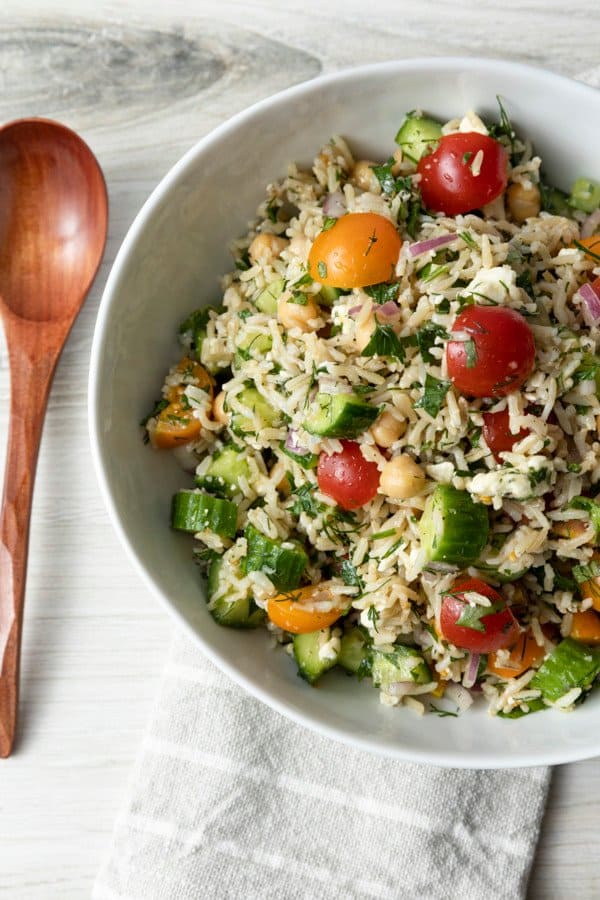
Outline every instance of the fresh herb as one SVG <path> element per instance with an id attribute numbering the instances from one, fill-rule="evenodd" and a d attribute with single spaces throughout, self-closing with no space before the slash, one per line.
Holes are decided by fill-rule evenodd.
<path id="1" fill-rule="evenodd" d="M 464 242 L 468 246 L 473 249 L 477 249 L 478 245 L 476 241 L 469 232 L 462 232 L 458 235 Z"/>
<path id="2" fill-rule="evenodd" d="M 548 469 L 544 468 L 538 469 L 529 469 L 527 473 L 530 484 L 532 488 L 534 488 L 541 483 L 547 480 L 549 474 Z"/>
<path id="3" fill-rule="evenodd" d="M 139 423 L 141 427 L 145 428 L 149 420 L 159 415 L 162 411 L 168 407 L 169 401 L 165 399 L 162 399 L 155 402 L 154 406 L 151 412 Z M 144 442 L 147 443 L 149 439 L 147 432 L 144 435 Z"/>
<path id="4" fill-rule="evenodd" d="M 377 540 L 386 538 L 392 536 L 397 532 L 397 528 L 392 528 L 387 530 L 380 532 L 371 535 L 371 540 Z"/>
<path id="5" fill-rule="evenodd" d="M 425 381 L 424 392 L 421 398 L 414 403 L 414 408 L 422 408 L 434 418 L 438 415 L 451 385 L 450 381 L 438 379 L 428 373 L 427 372 Z"/>
<path id="6" fill-rule="evenodd" d="M 582 468 L 581 464 L 577 463 L 567 463 L 566 467 L 568 472 L 576 474 L 578 474 L 581 472 Z"/>
<path id="7" fill-rule="evenodd" d="M 251 309 L 243 309 L 239 311 L 238 310 L 237 316 L 243 321 L 244 321 L 250 316 L 254 313 Z"/>
<path id="8" fill-rule="evenodd" d="M 248 270 L 251 266 L 249 257 L 248 250 L 245 250 L 241 256 L 235 259 L 235 265 L 238 270 L 243 271 Z"/>
<path id="9" fill-rule="evenodd" d="M 541 208 L 549 213 L 569 218 L 573 218 L 573 210 L 568 201 L 568 195 L 559 189 L 548 184 L 541 179 L 538 185 L 540 191 L 541 203 Z"/>
<path id="10" fill-rule="evenodd" d="M 312 285 L 314 280 L 308 271 L 298 279 L 298 280 L 291 285 L 292 288 L 296 288 L 308 285 Z"/>
<path id="11" fill-rule="evenodd" d="M 306 306 L 308 302 L 308 298 L 307 294 L 301 291 L 294 291 L 291 296 L 287 301 L 289 303 L 304 306 Z"/>
<path id="12" fill-rule="evenodd" d="M 410 192 L 412 185 L 411 179 L 407 176 L 399 177 L 395 177 L 392 170 L 396 164 L 396 160 L 391 156 L 386 163 L 379 165 L 375 165 L 370 167 L 378 181 L 384 194 L 391 197 L 403 191 Z"/>
<path id="13" fill-rule="evenodd" d="M 484 617 L 493 613 L 501 611 L 505 606 L 501 603 L 486 606 L 466 604 L 455 624 L 481 633 L 485 633 L 486 629 L 481 620 Z"/>
<path id="14" fill-rule="evenodd" d="M 323 531 L 332 542 L 347 545 L 351 543 L 350 536 L 358 533 L 366 526 L 357 522 L 355 512 L 341 509 L 337 507 L 323 520 Z M 350 527 L 342 527 L 346 525 Z"/>
<path id="15" fill-rule="evenodd" d="M 328 216 L 324 218 L 323 224 L 322 231 L 327 231 L 331 229 L 335 225 L 338 220 L 334 217 Z"/>
<path id="16" fill-rule="evenodd" d="M 358 574 L 355 566 L 351 564 L 349 560 L 343 560 L 341 567 L 341 577 L 345 584 L 349 586 L 354 586 L 358 587 L 361 594 L 364 590 L 364 581 Z"/>
<path id="17" fill-rule="evenodd" d="M 266 211 L 267 215 L 271 222 L 276 223 L 279 209 L 281 204 L 274 198 L 269 201 L 266 207 Z"/>
<path id="18" fill-rule="evenodd" d="M 434 356 L 430 353 L 430 349 L 435 346 L 438 339 L 443 340 L 448 340 L 448 334 L 442 325 L 429 321 L 416 332 L 416 342 L 424 362 L 433 363 L 437 361 Z"/>
<path id="19" fill-rule="evenodd" d="M 533 299 L 535 299 L 531 271 L 527 269 L 517 276 L 516 281 L 516 285 L 521 288 Z"/>
<path id="20" fill-rule="evenodd" d="M 404 347 L 391 326 L 376 324 L 375 329 L 368 343 L 360 355 L 366 357 L 380 356 L 397 358 L 403 363 L 405 359 L 405 354 Z"/>
<path id="21" fill-rule="evenodd" d="M 323 261 L 319 261 L 317 265 L 317 270 L 320 278 L 326 278 L 327 276 L 327 266 L 325 262 Z"/>
<path id="22" fill-rule="evenodd" d="M 433 281 L 442 275 L 448 273 L 448 265 L 435 265 L 432 261 L 423 267 L 418 274 L 420 281 L 425 284 Z"/>
<path id="23" fill-rule="evenodd" d="M 322 511 L 323 505 L 314 499 L 313 493 L 316 489 L 317 485 L 309 482 L 297 487 L 292 483 L 291 487 L 294 498 L 292 505 L 288 507 L 291 513 L 296 516 L 300 516 L 301 512 L 305 512 L 309 517 L 314 518 Z"/>
<path id="24" fill-rule="evenodd" d="M 440 717 L 458 717 L 459 715 L 458 711 L 453 711 L 447 710 L 437 707 L 433 704 L 429 704 L 429 711 L 433 712 Z"/>
<path id="25" fill-rule="evenodd" d="M 579 366 L 572 376 L 573 380 L 575 384 L 588 380 L 596 380 L 597 384 L 600 380 L 600 357 L 590 353 L 585 353 L 582 358 Z"/>
<path id="26" fill-rule="evenodd" d="M 568 505 L 571 508 L 583 510 L 588 513 L 595 532 L 595 540 L 598 540 L 600 533 L 600 504 L 592 499 L 581 496 L 577 496 L 572 499 Z"/>
<path id="27" fill-rule="evenodd" d="M 365 287 L 364 292 L 378 304 L 383 304 L 390 301 L 394 301 L 397 299 L 400 285 L 397 283 L 387 283 L 385 282 Z"/>
<path id="28" fill-rule="evenodd" d="M 403 545 L 404 540 L 401 536 L 380 558 L 382 560 L 386 559 L 394 553 L 397 549 Z"/>
<path id="29" fill-rule="evenodd" d="M 464 342 L 464 348 L 466 356 L 466 367 L 470 369 L 475 367 L 477 363 L 477 355 L 476 346 L 474 340 L 471 338 Z"/>
<path id="30" fill-rule="evenodd" d="M 361 395 L 365 395 L 373 392 L 376 388 L 372 385 L 364 384 L 355 384 L 352 389 L 355 394 Z"/>
<path id="31" fill-rule="evenodd" d="M 376 230 L 374 227 L 373 231 L 369 237 L 368 241 L 368 245 L 366 250 L 364 254 L 365 257 L 368 256 L 373 246 L 378 242 L 378 238 L 376 236 Z"/>
<path id="32" fill-rule="evenodd" d="M 600 253 L 594 252 L 591 248 L 587 247 L 575 239 L 574 243 L 577 248 L 582 252 L 597 262 L 600 262 Z"/>
<path id="33" fill-rule="evenodd" d="M 499 94 L 496 97 L 498 103 L 500 116 L 500 121 L 491 125 L 488 130 L 490 136 L 496 139 L 503 137 L 507 138 L 510 148 L 512 165 L 516 164 L 519 158 L 515 151 L 516 134 Z"/>
<path id="34" fill-rule="evenodd" d="M 446 314 L 450 312 L 450 301 L 446 298 L 437 304 L 437 309 L 441 314 Z"/>
<path id="35" fill-rule="evenodd" d="M 378 632 L 377 624 L 380 618 L 380 614 L 374 605 L 370 605 L 367 611 L 367 617 L 371 624 L 375 632 Z"/>
<path id="36" fill-rule="evenodd" d="M 467 164 L 473 155 L 472 151 L 468 151 L 463 154 L 462 160 L 463 164 Z"/>
<path id="37" fill-rule="evenodd" d="M 399 216 L 404 219 L 407 232 L 412 239 L 416 239 L 418 228 L 418 220 L 419 216 L 424 210 L 421 200 L 420 193 L 416 192 L 408 201 L 399 208 Z"/>

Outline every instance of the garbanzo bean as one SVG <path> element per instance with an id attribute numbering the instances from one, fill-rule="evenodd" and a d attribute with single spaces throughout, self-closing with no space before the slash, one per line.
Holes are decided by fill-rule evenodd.
<path id="1" fill-rule="evenodd" d="M 398 418 L 395 414 L 388 410 L 385 410 L 371 427 L 370 431 L 377 445 L 383 448 L 387 448 L 391 446 L 405 433 L 407 425 L 405 421 Z"/>
<path id="2" fill-rule="evenodd" d="M 271 263 L 278 257 L 288 244 L 287 239 L 281 237 L 270 233 L 259 233 L 252 241 L 248 250 L 248 255 L 252 264 L 267 264 Z"/>
<path id="3" fill-rule="evenodd" d="M 352 173 L 352 180 L 361 190 L 379 193 L 379 183 L 371 167 L 377 163 L 367 160 L 360 160 L 355 163 Z"/>
<path id="4" fill-rule="evenodd" d="M 317 303 L 311 298 L 307 296 L 307 301 L 305 305 L 291 302 L 283 298 L 279 298 L 277 309 L 277 316 L 278 320 L 283 327 L 287 329 L 292 328 L 298 328 L 303 332 L 308 332 L 314 330 L 311 321 L 319 318 L 320 312 Z"/>
<path id="5" fill-rule="evenodd" d="M 400 455 L 391 459 L 385 464 L 381 473 L 379 492 L 392 499 L 408 499 L 421 493 L 425 486 L 426 478 L 423 470 L 409 455 Z"/>
<path id="6" fill-rule="evenodd" d="M 508 188 L 506 192 L 507 204 L 513 220 L 518 224 L 522 224 L 527 218 L 539 216 L 541 207 L 541 198 L 539 189 L 535 184 L 528 188 L 519 183 L 513 183 Z"/>

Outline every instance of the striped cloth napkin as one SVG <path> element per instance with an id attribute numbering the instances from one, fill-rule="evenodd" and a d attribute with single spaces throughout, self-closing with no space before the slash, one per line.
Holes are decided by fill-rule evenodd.
<path id="1" fill-rule="evenodd" d="M 418 900 L 514 900 L 524 896 L 549 782 L 549 768 L 503 771 L 451 770 L 400 763 L 345 746 L 296 725 L 250 696 L 218 670 L 183 636 L 174 643 L 153 718 L 136 764 L 127 801 L 115 827 L 112 849 L 94 887 L 93 900 L 354 900 L 369 898 Z"/>

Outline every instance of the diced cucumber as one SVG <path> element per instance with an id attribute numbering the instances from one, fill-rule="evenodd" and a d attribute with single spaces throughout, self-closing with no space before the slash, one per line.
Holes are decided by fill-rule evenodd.
<path id="1" fill-rule="evenodd" d="M 263 332 L 253 331 L 249 331 L 244 337 L 238 346 L 234 356 L 233 365 L 235 369 L 239 369 L 247 360 L 260 358 L 272 349 L 272 335 Z"/>
<path id="2" fill-rule="evenodd" d="M 207 595 L 210 613 L 217 622 L 222 625 L 235 628 L 255 628 L 265 620 L 265 612 L 255 604 L 250 591 L 244 596 L 233 599 L 229 598 L 227 593 L 222 593 L 222 570 L 224 563 L 223 557 L 215 557 L 212 561 L 208 572 Z"/>
<path id="3" fill-rule="evenodd" d="M 193 312 L 180 326 L 179 333 L 184 334 L 191 331 L 192 339 L 191 348 L 195 353 L 197 359 L 200 360 L 201 356 L 202 345 L 207 333 L 207 324 L 210 318 L 210 313 L 213 312 L 219 314 L 223 309 L 212 306 L 207 306 Z"/>
<path id="4" fill-rule="evenodd" d="M 354 393 L 333 395 L 319 392 L 316 397 L 313 406 L 313 410 L 302 425 L 309 433 L 334 438 L 355 438 L 367 430 L 380 414 L 381 409 L 366 402 Z"/>
<path id="5" fill-rule="evenodd" d="M 482 504 L 474 502 L 468 492 L 456 489 L 452 486 L 439 484 L 427 500 L 419 525 L 421 539 L 427 562 L 443 562 L 460 566 L 468 566 L 476 561 L 487 542 L 489 531 L 489 521 L 487 508 Z"/>
<path id="6" fill-rule="evenodd" d="M 299 464 L 303 469 L 311 469 L 316 467 L 319 460 L 319 456 L 310 452 L 306 453 L 297 453 L 285 447 L 285 442 L 281 442 L 280 449 L 290 458 Z"/>
<path id="7" fill-rule="evenodd" d="M 320 655 L 320 649 L 331 639 L 331 629 L 327 628 L 322 630 L 303 634 L 296 634 L 293 638 L 293 649 L 300 676 L 311 684 L 315 684 L 322 675 L 336 664 L 338 657 L 332 654 L 332 658 L 325 657 Z"/>
<path id="8" fill-rule="evenodd" d="M 421 114 L 408 113 L 395 138 L 395 142 L 401 147 L 405 156 L 416 163 L 435 146 L 442 134 L 442 126 L 436 121 Z"/>
<path id="9" fill-rule="evenodd" d="M 372 652 L 372 676 L 375 687 L 384 687 L 397 682 L 407 682 L 412 681 L 418 684 L 425 684 L 433 680 L 428 666 L 419 650 L 413 647 L 402 645 L 396 645 L 392 651 L 384 651 L 376 648 Z"/>
<path id="10" fill-rule="evenodd" d="M 197 486 L 203 488 L 212 493 L 230 498 L 240 491 L 239 482 L 241 478 L 248 480 L 250 476 L 250 468 L 247 461 L 245 451 L 234 444 L 227 444 L 220 450 L 214 453 L 207 471 L 195 479 Z"/>
<path id="11" fill-rule="evenodd" d="M 326 285 L 322 285 L 319 294 L 319 302 L 323 305 L 329 307 L 333 306 L 334 302 L 340 297 L 343 292 L 342 289 Z"/>
<path id="12" fill-rule="evenodd" d="M 234 411 L 231 416 L 230 427 L 233 433 L 240 437 L 250 434 L 255 434 L 268 427 L 277 427 L 281 422 L 280 413 L 272 407 L 255 387 L 247 387 L 238 396 L 239 402 L 253 411 L 256 420 Z"/>
<path id="13" fill-rule="evenodd" d="M 269 315 L 275 315 L 277 312 L 277 305 L 278 299 L 284 291 L 285 283 L 285 279 L 278 279 L 271 282 L 259 295 L 255 301 L 255 306 L 259 311 Z"/>
<path id="14" fill-rule="evenodd" d="M 173 496 L 172 505 L 171 524 L 174 529 L 192 533 L 209 530 L 221 537 L 234 539 L 236 533 L 237 515 L 237 506 L 228 500 L 222 499 L 195 491 L 181 490 Z"/>
<path id="15" fill-rule="evenodd" d="M 582 644 L 570 638 L 566 638 L 557 645 L 550 655 L 545 660 L 529 683 L 528 689 L 541 691 L 543 698 L 554 703 L 574 688 L 584 689 L 589 688 L 600 672 L 600 648 L 593 648 Z"/>
<path id="16" fill-rule="evenodd" d="M 287 541 L 292 546 L 285 546 L 280 542 L 272 539 L 261 533 L 252 525 L 248 525 L 244 531 L 247 542 L 247 554 L 245 564 L 246 571 L 262 571 L 272 582 L 275 588 L 281 592 L 291 591 L 297 588 L 303 573 L 308 563 L 308 556 L 300 544 L 294 541 Z"/>
<path id="17" fill-rule="evenodd" d="M 357 675 L 362 665 L 363 667 L 368 656 L 368 647 L 364 636 L 359 628 L 354 628 L 341 636 L 341 644 L 340 651 L 337 662 L 341 666 L 348 672 Z"/>
<path id="18" fill-rule="evenodd" d="M 594 181 L 586 178 L 581 178 L 576 180 L 572 186 L 568 202 L 571 207 L 587 213 L 593 213 L 600 205 L 600 183 Z"/>

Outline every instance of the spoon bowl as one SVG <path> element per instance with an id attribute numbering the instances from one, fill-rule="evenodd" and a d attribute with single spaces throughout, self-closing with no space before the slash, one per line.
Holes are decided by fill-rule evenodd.
<path id="1" fill-rule="evenodd" d="M 49 390 L 56 364 L 73 323 L 90 288 L 103 255 L 107 232 L 108 208 L 106 185 L 98 163 L 84 140 L 63 125 L 46 119 L 23 119 L 0 127 L 0 312 L 5 330 L 11 374 L 10 424 L 2 506 L 0 513 L 0 757 L 9 756 L 14 742 L 18 702 L 19 665 L 30 512 L 37 456 Z"/>

